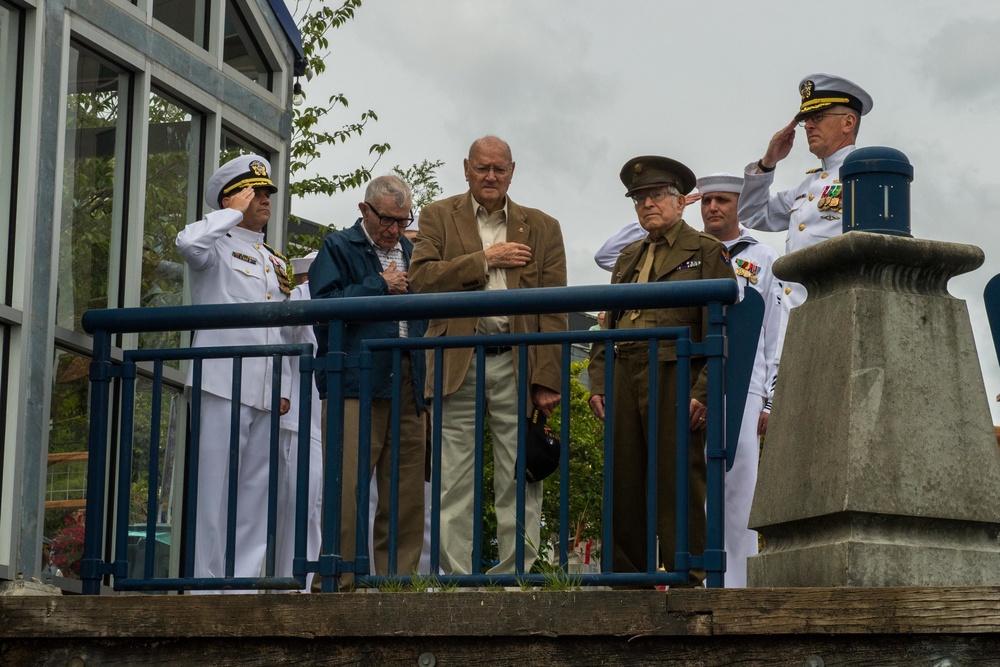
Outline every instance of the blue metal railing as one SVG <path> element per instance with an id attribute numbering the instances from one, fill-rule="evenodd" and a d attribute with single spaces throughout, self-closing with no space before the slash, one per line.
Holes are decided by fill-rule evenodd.
<path id="1" fill-rule="evenodd" d="M 359 527 L 355 562 L 343 562 L 339 557 L 341 460 L 337 434 L 343 435 L 343 372 L 349 363 L 370 369 L 371 353 L 392 351 L 397 379 L 403 350 L 430 349 L 437 355 L 432 437 L 432 572 L 436 572 L 439 529 L 441 356 L 447 347 L 477 347 L 477 363 L 482 364 L 484 345 L 512 345 L 521 348 L 519 378 L 527 378 L 527 345 L 552 344 L 562 345 L 564 399 L 570 395 L 569 352 L 573 343 L 604 344 L 608 353 L 607 414 L 613 419 L 613 345 L 628 340 L 648 340 L 655 360 L 657 340 L 676 340 L 678 364 L 678 457 L 677 552 L 674 572 L 611 573 L 609 559 L 603 559 L 602 574 L 580 576 L 582 585 L 677 583 L 687 580 L 688 568 L 705 569 L 709 586 L 722 586 L 725 559 L 722 542 L 722 489 L 725 464 L 732 461 L 763 308 L 755 294 L 725 311 L 737 299 L 737 284 L 729 279 L 666 283 L 396 296 L 257 304 L 87 311 L 83 327 L 94 335 L 86 537 L 82 571 L 84 593 L 97 594 L 106 575 L 113 575 L 115 589 L 251 588 L 302 588 L 307 572 L 323 574 L 323 590 L 333 590 L 339 572 L 355 572 L 360 583 L 378 584 L 387 578 L 368 575 L 367 543 L 368 485 L 358 484 Z M 154 362 L 154 387 L 160 386 L 162 360 L 216 358 L 238 356 L 299 356 L 303 405 L 300 415 L 295 558 L 292 578 L 232 578 L 232 555 L 228 553 L 225 579 L 151 578 L 156 516 L 148 514 L 145 578 L 127 580 L 125 559 L 131 432 L 126 396 L 131 395 L 138 361 Z M 342 351 L 344 326 L 349 322 L 644 308 L 686 307 L 707 305 L 710 325 L 703 342 L 690 342 L 686 328 L 365 341 L 361 359 L 346 359 Z M 118 333 L 227 328 L 234 322 L 251 327 L 329 323 L 329 353 L 319 360 L 302 346 L 128 351 L 120 365 L 111 361 L 111 337 Z M 690 357 L 706 356 L 709 380 L 707 427 L 708 529 L 706 552 L 700 556 L 690 554 L 687 545 L 687 417 Z M 308 483 L 308 386 L 314 368 L 328 373 L 328 449 L 324 474 L 323 549 L 317 561 L 305 559 L 305 496 Z M 107 487 L 110 386 L 119 376 L 124 383 L 118 489 Z M 570 418 L 566 409 L 561 424 L 560 566 L 567 563 Z M 192 572 L 194 509 L 197 503 L 197 430 L 192 428 L 191 476 L 186 506 L 187 546 L 183 561 L 184 571 Z M 274 456 L 280 364 L 276 363 L 273 385 L 272 466 L 268 514 L 269 549 L 266 572 L 273 573 L 274 499 Z M 538 574 L 486 575 L 478 573 L 462 577 L 438 577 L 443 585 L 507 585 L 544 578 Z M 524 551 L 524 425 L 518 437 L 517 497 L 518 535 L 516 560 L 520 565 Z M 609 554 L 612 543 L 610 501 L 611 421 L 605 431 L 604 551 Z M 105 563 L 105 503 L 115 495 L 115 559 Z M 359 471 L 367 471 L 370 429 L 361 428 Z M 648 507 L 656 508 L 656 474 L 650 473 Z M 655 511 L 649 512 L 649 554 L 655 547 Z M 398 464 L 399 428 L 392 433 L 392 460 Z M 519 381 L 519 403 L 526 414 L 526 383 Z M 477 403 L 478 443 L 482 442 L 482 400 Z M 477 454 L 477 500 L 481 485 L 482 453 Z M 230 476 L 230 508 L 235 508 L 235 476 Z M 651 403 L 655 404 L 655 367 L 651 364 Z M 650 449 L 649 471 L 656 471 L 656 447 Z M 482 537 L 476 536 L 473 563 L 478 563 Z M 399 480 L 393 480 L 390 493 L 395 508 Z M 726 364 L 727 336 L 729 348 L 741 350 Z M 198 398 L 192 402 L 192 424 L 197 424 Z M 476 526 L 481 525 L 481 502 L 475 502 Z M 393 420 L 398 423 L 398 400 L 393 401 Z M 151 479 L 148 505 L 152 509 L 154 486 Z M 649 432 L 654 436 L 658 425 L 653 417 Z M 724 402 L 728 403 L 728 420 L 723 424 Z M 231 548 L 234 510 L 229 522 Z"/>

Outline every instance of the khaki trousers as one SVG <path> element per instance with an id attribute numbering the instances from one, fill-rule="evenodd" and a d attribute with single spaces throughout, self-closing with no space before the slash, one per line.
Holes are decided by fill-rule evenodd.
<path id="1" fill-rule="evenodd" d="M 372 538 L 374 551 L 374 573 L 381 575 L 392 574 L 409 575 L 417 572 L 423 540 L 424 516 L 424 478 L 426 430 L 423 412 L 418 412 L 412 386 L 412 377 L 409 360 L 404 356 L 402 366 L 400 424 L 400 450 L 397 560 L 395 572 L 389 572 L 389 536 L 392 422 L 392 399 L 373 399 L 371 406 L 371 446 L 370 469 L 375 476 L 379 497 Z M 344 438 L 341 528 L 341 558 L 347 562 L 355 559 L 358 518 L 357 505 L 357 484 L 360 404 L 358 399 L 344 399 Z M 341 590 L 352 588 L 354 581 L 353 573 L 343 573 L 338 581 Z"/>
<path id="2" fill-rule="evenodd" d="M 473 501 L 474 496 L 476 367 L 474 358 L 460 388 L 442 401 L 442 456 L 441 473 L 440 567 L 448 574 L 469 574 L 473 572 L 472 555 L 473 531 L 482 529 L 473 525 L 474 512 Z M 497 534 L 500 562 L 487 572 L 491 574 L 513 574 L 515 570 L 515 547 L 517 534 L 515 473 L 518 425 L 521 420 L 517 407 L 517 391 L 512 352 L 486 356 L 486 374 L 484 388 L 486 410 L 493 439 L 495 504 L 497 519 Z M 524 572 L 529 571 L 535 561 L 540 537 L 542 486 L 540 482 L 526 484 L 524 531 L 525 535 Z"/>

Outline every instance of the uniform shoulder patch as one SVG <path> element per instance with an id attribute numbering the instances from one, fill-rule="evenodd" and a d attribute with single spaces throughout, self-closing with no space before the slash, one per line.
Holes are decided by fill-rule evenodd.
<path id="1" fill-rule="evenodd" d="M 723 263 L 730 265 L 730 257 L 729 250 L 724 246 L 722 246 L 721 251 L 721 256 Z"/>
<path id="2" fill-rule="evenodd" d="M 287 263 L 288 261 L 287 257 L 274 249 L 266 243 L 262 244 L 270 253 L 283 261 Z"/>

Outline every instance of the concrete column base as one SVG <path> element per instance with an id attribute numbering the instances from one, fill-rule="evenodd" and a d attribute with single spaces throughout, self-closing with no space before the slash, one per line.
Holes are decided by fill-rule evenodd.
<path id="1" fill-rule="evenodd" d="M 1000 585 L 1000 461 L 966 304 L 946 294 L 947 280 L 981 265 L 983 252 L 975 247 L 853 231 L 782 258 L 774 264 L 775 276 L 805 284 L 810 298 L 790 315 L 773 410 L 761 459 L 750 525 L 764 536 L 764 552 L 749 560 L 748 583 L 752 586 L 807 586 Z"/>

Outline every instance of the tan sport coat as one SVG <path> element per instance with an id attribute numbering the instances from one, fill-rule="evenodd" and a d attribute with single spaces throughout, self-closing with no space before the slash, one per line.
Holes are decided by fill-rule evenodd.
<path id="1" fill-rule="evenodd" d="M 419 231 L 409 269 L 409 278 L 415 293 L 485 290 L 487 283 L 485 254 L 473 210 L 471 193 L 467 192 L 426 205 L 420 212 Z M 507 241 L 526 244 L 532 248 L 532 261 L 523 267 L 506 269 L 507 289 L 566 286 L 566 263 L 562 236 L 558 221 L 538 210 L 519 206 L 508 198 Z M 560 354 L 558 345 L 529 348 L 529 383 L 560 392 Z M 473 359 L 472 348 L 446 349 L 444 355 L 443 392 L 445 396 L 452 394 L 460 387 Z M 510 317 L 510 333 L 567 331 L 567 314 L 517 315 Z M 474 335 L 477 330 L 478 318 L 430 319 L 426 337 Z M 433 396 L 434 361 L 432 351 L 428 351 L 426 395 Z"/>

